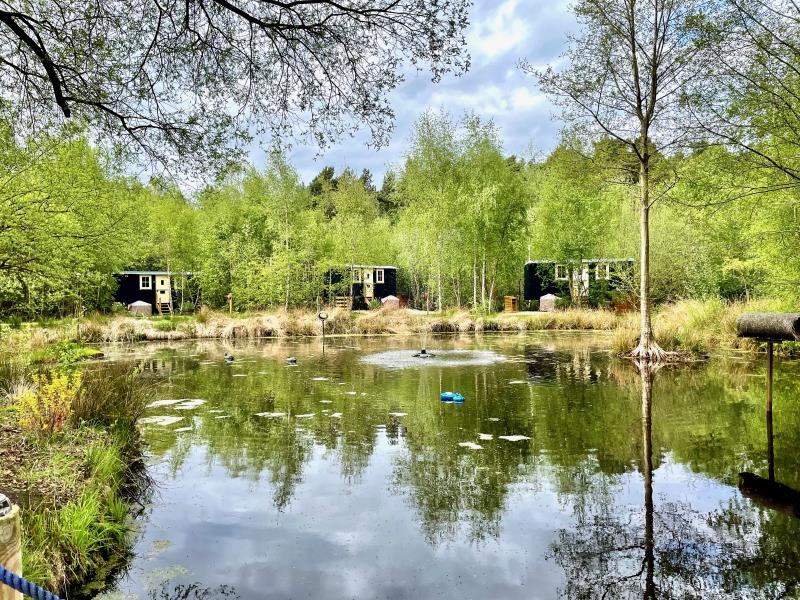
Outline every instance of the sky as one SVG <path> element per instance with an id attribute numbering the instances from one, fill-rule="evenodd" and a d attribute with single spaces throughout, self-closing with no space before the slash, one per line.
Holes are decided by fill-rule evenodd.
<path id="1" fill-rule="evenodd" d="M 539 67 L 554 63 L 566 48 L 567 35 L 577 28 L 566 0 L 474 0 L 466 36 L 472 63 L 470 70 L 460 77 L 448 75 L 437 84 L 431 82 L 429 73 L 409 71 L 404 82 L 391 93 L 390 100 L 396 116 L 395 127 L 389 144 L 378 150 L 368 147 L 369 133 L 361 131 L 354 137 L 346 137 L 320 155 L 317 146 L 295 145 L 290 152 L 290 160 L 306 184 L 326 165 L 334 166 L 338 175 L 347 165 L 358 174 L 365 168 L 372 172 L 375 184 L 379 186 L 386 170 L 393 165 L 402 165 L 414 122 L 427 109 L 446 111 L 456 118 L 470 111 L 484 119 L 492 119 L 498 127 L 507 154 L 530 157 L 532 152 L 547 152 L 557 143 L 560 126 L 553 118 L 555 109 L 537 88 L 534 78 L 518 68 L 522 58 Z M 259 169 L 264 165 L 264 152 L 254 147 L 250 158 Z"/>

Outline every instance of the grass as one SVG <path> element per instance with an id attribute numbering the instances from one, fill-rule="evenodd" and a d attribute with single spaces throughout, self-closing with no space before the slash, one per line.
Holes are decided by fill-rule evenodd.
<path id="1" fill-rule="evenodd" d="M 0 365 L 0 380 L 4 393 L 0 402 L 0 487 L 23 511 L 23 571 L 26 577 L 64 597 L 92 595 L 130 555 L 130 500 L 142 495 L 145 487 L 138 433 L 134 424 L 149 399 L 148 391 L 143 386 L 137 370 L 122 366 L 84 369 L 81 373 L 81 393 L 73 397 L 69 422 L 63 431 L 47 434 L 26 432 L 13 405 L 21 393 L 41 393 L 30 369 L 15 363 L 7 366 Z"/>

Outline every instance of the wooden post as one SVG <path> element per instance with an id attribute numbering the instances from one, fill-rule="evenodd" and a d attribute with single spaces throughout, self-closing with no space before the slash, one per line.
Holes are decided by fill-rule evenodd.
<path id="1" fill-rule="evenodd" d="M 227 296 L 227 298 L 229 306 L 229 314 L 232 314 L 232 301 L 233 297 L 232 293 L 228 293 Z"/>
<path id="2" fill-rule="evenodd" d="M 767 436 L 768 466 L 768 478 L 771 482 L 775 481 L 775 472 L 774 449 L 773 426 L 772 412 L 767 410 L 766 417 Z"/>
<path id="3" fill-rule="evenodd" d="M 20 510 L 15 504 L 8 514 L 0 517 L 0 563 L 7 569 L 21 576 L 22 574 L 21 533 Z M 0 583 L 0 600 L 22 600 L 22 594 Z"/>
<path id="4" fill-rule="evenodd" d="M 773 385 L 773 342 L 768 340 L 767 359 L 767 396 L 766 411 L 771 414 L 772 408 L 773 393 L 772 389 Z"/>

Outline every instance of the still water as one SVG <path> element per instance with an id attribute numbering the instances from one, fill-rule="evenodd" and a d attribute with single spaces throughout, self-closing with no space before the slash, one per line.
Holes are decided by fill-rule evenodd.
<path id="1" fill-rule="evenodd" d="M 142 518 L 133 562 L 112 596 L 163 599 L 267 598 L 359 599 L 586 598 L 796 598 L 800 576 L 800 522 L 787 502 L 739 492 L 739 472 L 746 471 L 767 477 L 769 467 L 762 363 L 742 356 L 720 357 L 701 365 L 665 368 L 645 380 L 633 366 L 610 356 L 607 338 L 577 334 L 428 338 L 432 359 L 409 359 L 421 342 L 416 338 L 330 339 L 323 355 L 320 340 L 280 341 L 233 345 L 216 342 L 109 349 L 115 360 L 139 360 L 156 388 L 155 404 L 142 427 L 156 489 Z M 776 379 L 773 447 L 775 480 L 800 490 L 797 448 L 800 441 L 800 364 L 779 362 Z M 464 404 L 440 402 L 440 391 L 461 392 Z M 225 351 L 235 355 L 232 365 L 223 361 Z"/>

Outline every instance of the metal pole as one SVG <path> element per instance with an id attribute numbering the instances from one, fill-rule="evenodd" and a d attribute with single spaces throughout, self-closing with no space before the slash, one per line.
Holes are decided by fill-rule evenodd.
<path id="1" fill-rule="evenodd" d="M 15 505 L 11 505 L 9 500 L 0 493 L 0 565 L 22 576 L 21 534 L 20 513 L 19 508 Z M 22 600 L 22 594 L 0 582 L 0 600 Z"/>

